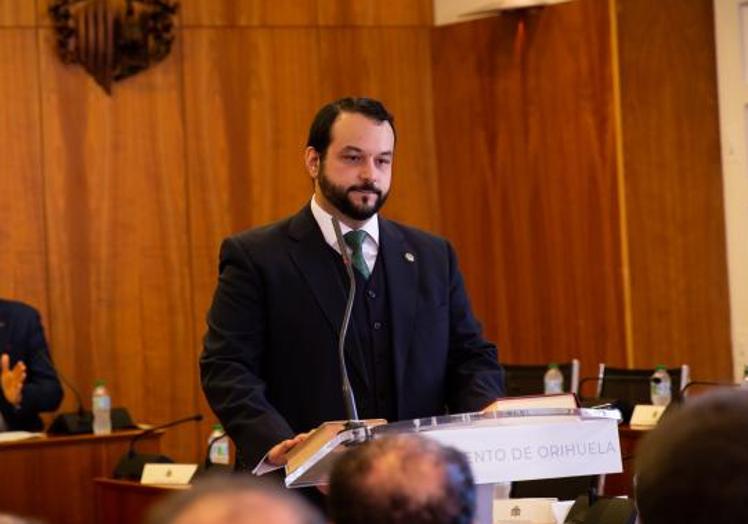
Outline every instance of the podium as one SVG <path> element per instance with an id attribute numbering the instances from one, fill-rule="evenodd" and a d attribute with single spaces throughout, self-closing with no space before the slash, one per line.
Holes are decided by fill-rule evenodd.
<path id="1" fill-rule="evenodd" d="M 388 435 L 415 434 L 434 439 L 445 445 L 454 447 L 466 454 L 471 465 L 476 482 L 479 486 L 478 522 L 490 522 L 494 483 L 504 482 L 614 473 L 622 472 L 621 452 L 618 429 L 621 414 L 616 410 L 607 410 L 572 408 L 538 408 L 461 414 L 412 420 L 380 425 L 370 428 L 358 428 L 341 431 L 316 449 L 308 452 L 308 458 L 300 465 L 286 471 L 286 487 L 303 487 L 324 484 L 336 458 L 350 446 L 369 438 L 378 438 Z"/>

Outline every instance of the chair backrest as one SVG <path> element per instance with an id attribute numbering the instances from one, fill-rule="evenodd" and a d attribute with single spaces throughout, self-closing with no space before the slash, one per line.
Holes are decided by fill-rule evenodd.
<path id="1" fill-rule="evenodd" d="M 654 369 L 633 369 L 608 367 L 604 364 L 599 365 L 598 397 L 602 398 L 623 400 L 631 405 L 650 403 L 650 388 L 649 377 L 653 374 Z M 671 380 L 673 397 L 677 398 L 682 390 L 688 383 L 690 379 L 690 367 L 685 364 L 678 368 L 672 368 L 667 370 Z"/>
<path id="2" fill-rule="evenodd" d="M 544 393 L 544 376 L 547 369 L 547 365 L 523 365 L 503 364 L 505 376 L 506 393 L 508 397 L 528 395 L 539 395 Z M 570 362 L 559 364 L 559 369 L 564 377 L 564 390 L 575 393 L 578 393 L 579 375 L 579 360 L 573 358 Z"/>

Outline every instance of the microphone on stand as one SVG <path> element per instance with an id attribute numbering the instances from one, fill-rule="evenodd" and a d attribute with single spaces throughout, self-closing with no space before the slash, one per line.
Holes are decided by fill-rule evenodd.
<path id="1" fill-rule="evenodd" d="M 72 391 L 76 399 L 77 409 L 75 412 L 60 413 L 56 415 L 47 430 L 48 434 L 61 434 L 68 435 L 92 433 L 92 429 L 93 417 L 92 412 L 85 409 L 80 392 L 54 364 L 46 351 L 40 350 L 39 354 L 55 372 L 60 380 L 66 387 Z M 135 426 L 126 408 L 122 407 L 112 407 L 111 414 L 112 429 L 117 430 L 121 429 L 134 428 Z"/>
<path id="2" fill-rule="evenodd" d="M 629 422 L 633 413 L 635 400 L 631 398 L 613 398 L 608 396 L 601 398 L 591 398 L 585 399 L 579 403 L 584 407 L 593 408 L 610 407 L 620 410 L 624 424 Z M 583 384 L 593 381 L 599 382 L 604 381 L 610 384 L 627 384 L 631 386 L 639 386 L 653 384 L 659 384 L 662 380 L 658 377 L 642 376 L 634 375 L 630 376 L 620 375 L 610 375 L 605 377 L 595 376 L 591 376 L 580 379 L 578 391 L 582 391 Z M 678 397 L 677 393 L 673 396 Z"/>
<path id="3" fill-rule="evenodd" d="M 142 454 L 136 453 L 134 447 L 137 442 L 143 438 L 159 430 L 166 429 L 184 423 L 193 421 L 198 422 L 203 419 L 203 414 L 195 414 L 190 416 L 181 418 L 170 422 L 154 426 L 131 438 L 128 451 L 122 455 L 115 468 L 113 475 L 115 479 L 121 479 L 138 480 L 141 478 L 143 469 L 146 463 L 173 463 L 172 459 L 164 455 L 155 454 Z"/>
<path id="4" fill-rule="evenodd" d="M 349 285 L 347 301 L 338 339 L 338 352 L 341 374 L 342 390 L 347 419 L 345 429 L 366 428 L 365 440 L 371 437 L 367 427 L 359 418 L 355 400 L 355 395 L 348 376 L 345 355 L 345 341 L 351 317 L 356 291 L 356 281 L 351 259 L 344 240 L 338 219 L 332 215 L 331 220 L 339 248 L 349 280 Z"/>

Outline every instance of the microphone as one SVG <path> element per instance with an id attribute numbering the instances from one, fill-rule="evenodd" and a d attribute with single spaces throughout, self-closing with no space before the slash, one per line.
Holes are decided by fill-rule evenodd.
<path id="1" fill-rule="evenodd" d="M 77 408 L 76 412 L 59 413 L 55 417 L 46 431 L 50 434 L 61 434 L 68 435 L 92 433 L 93 413 L 90 411 L 85 410 L 82 397 L 79 391 L 54 364 L 46 351 L 40 350 L 38 353 L 55 372 L 62 383 L 73 392 L 77 403 Z M 111 411 L 112 430 L 121 429 L 134 428 L 135 426 L 127 410 L 122 407 L 113 407 Z"/>
<path id="2" fill-rule="evenodd" d="M 605 398 L 588 398 L 581 402 L 582 406 L 592 408 L 609 406 L 620 411 L 623 419 L 624 424 L 630 421 L 636 402 L 636 398 L 641 396 L 640 388 L 635 387 L 660 383 L 661 379 L 657 377 L 634 375 L 629 376 L 623 375 L 610 375 L 605 377 L 591 376 L 582 378 L 579 383 L 579 389 L 580 393 L 584 384 L 591 381 L 601 382 L 603 380 L 609 384 L 613 384 L 620 385 L 620 390 L 629 386 L 626 390 L 611 394 L 608 391 Z M 677 392 L 672 396 L 677 398 Z"/>
<path id="3" fill-rule="evenodd" d="M 203 419 L 203 415 L 198 413 L 187 417 L 180 418 L 170 422 L 151 427 L 133 437 L 130 442 L 128 451 L 120 459 L 117 464 L 113 473 L 113 478 L 118 479 L 138 480 L 141 478 L 143 469 L 146 463 L 173 463 L 172 459 L 164 455 L 144 454 L 137 454 L 134 447 L 137 442 L 146 436 L 160 430 L 165 429 L 184 423 L 193 421 L 198 422 Z"/>
<path id="4" fill-rule="evenodd" d="M 333 215 L 331 219 L 336 238 L 343 260 L 349 280 L 349 288 L 346 306 L 339 334 L 338 343 L 338 353 L 341 372 L 341 377 L 343 397 L 346 413 L 348 420 L 344 429 L 350 429 L 366 427 L 359 419 L 357 411 L 354 393 L 349 380 L 346 364 L 345 355 L 345 341 L 350 321 L 356 290 L 356 282 L 351 259 L 345 242 L 343 237 L 338 219 Z"/>
<path id="5" fill-rule="evenodd" d="M 732 388 L 741 387 L 741 384 L 738 384 L 731 382 L 705 381 L 689 381 L 683 388 L 680 393 L 681 399 L 685 398 L 685 394 L 692 386 L 713 388 L 726 387 Z"/>

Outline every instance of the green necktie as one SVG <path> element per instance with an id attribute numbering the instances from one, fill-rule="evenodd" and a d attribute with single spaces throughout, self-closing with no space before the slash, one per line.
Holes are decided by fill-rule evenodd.
<path id="1" fill-rule="evenodd" d="M 370 271 L 364 259 L 362 248 L 363 242 L 367 234 L 364 230 L 354 230 L 344 234 L 344 239 L 346 243 L 352 250 L 352 261 L 353 267 L 359 271 L 363 275 L 365 279 L 368 279 L 370 275 Z"/>

